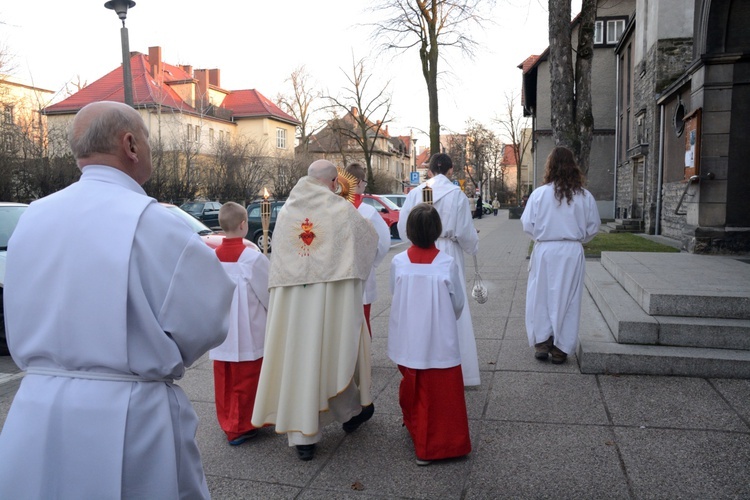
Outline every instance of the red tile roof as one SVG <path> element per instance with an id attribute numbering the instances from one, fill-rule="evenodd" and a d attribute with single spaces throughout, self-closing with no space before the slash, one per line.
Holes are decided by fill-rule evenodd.
<path id="1" fill-rule="evenodd" d="M 131 52 L 131 71 L 133 82 L 133 99 L 135 107 L 154 107 L 159 105 L 190 114 L 199 114 L 198 110 L 183 100 L 168 83 L 185 82 L 190 84 L 197 81 L 181 67 L 162 62 L 164 84 L 160 86 L 151 71 L 152 66 L 148 55 L 138 52 Z M 74 113 L 91 102 L 107 100 L 124 102 L 123 74 L 122 65 L 104 76 L 62 101 L 44 109 L 45 114 L 63 114 Z M 256 90 L 229 91 L 220 107 L 228 110 L 233 118 L 270 117 L 295 125 L 299 123 L 296 119 L 286 113 Z"/>
<path id="2" fill-rule="evenodd" d="M 283 111 L 275 104 L 256 90 L 255 89 L 243 90 L 231 91 L 225 98 L 220 107 L 233 110 L 233 117 L 252 117 L 269 116 L 296 125 L 299 121 Z"/>

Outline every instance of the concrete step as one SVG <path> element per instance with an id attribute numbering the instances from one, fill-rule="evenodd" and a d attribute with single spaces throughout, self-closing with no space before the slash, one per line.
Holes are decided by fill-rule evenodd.
<path id="1" fill-rule="evenodd" d="M 588 374 L 635 374 L 685 376 L 711 378 L 729 378 L 750 379 L 750 351 L 744 350 L 621 344 L 617 343 L 605 320 L 588 291 L 584 290 L 582 301 L 582 312 L 577 357 L 581 372 Z"/>
<path id="2" fill-rule="evenodd" d="M 587 261 L 586 267 L 585 285 L 613 335 L 617 343 L 660 345 L 728 349 L 739 349 L 750 350 L 750 320 L 738 319 L 682 317 L 674 316 L 649 316 L 633 298 L 601 264 L 594 261 Z"/>
<path id="3" fill-rule="evenodd" d="M 750 320 L 750 265 L 732 257 L 699 255 L 686 253 L 670 254 L 639 252 L 602 252 L 600 263 L 641 307 L 649 316 L 670 316 L 739 319 Z"/>

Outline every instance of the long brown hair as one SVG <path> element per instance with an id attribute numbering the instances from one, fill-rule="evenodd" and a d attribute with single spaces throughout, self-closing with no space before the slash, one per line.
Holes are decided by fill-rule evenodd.
<path id="1" fill-rule="evenodd" d="M 555 191 L 555 198 L 561 203 L 564 196 L 568 204 L 572 203 L 573 195 L 582 193 L 583 189 L 584 177 L 576 162 L 572 151 L 565 147 L 559 146 L 554 148 L 547 158 L 545 169 L 544 184 L 553 183 Z"/>

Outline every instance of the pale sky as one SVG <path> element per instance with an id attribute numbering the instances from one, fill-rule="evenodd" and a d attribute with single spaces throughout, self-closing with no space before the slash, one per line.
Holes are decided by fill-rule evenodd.
<path id="1" fill-rule="evenodd" d="M 285 1 L 187 0 L 136 0 L 136 6 L 127 13 L 130 50 L 148 53 L 148 46 L 161 46 L 163 60 L 170 64 L 188 64 L 196 68 L 220 68 L 222 87 L 229 90 L 256 89 L 273 101 L 279 92 L 291 92 L 287 78 L 296 67 L 303 65 L 322 91 L 336 96 L 347 83 L 342 68 L 350 73 L 352 58 L 365 58 L 373 76 L 370 86 L 379 90 L 388 80 L 392 99 L 390 133 L 407 135 L 412 127 L 416 136 L 428 128 L 427 93 L 416 48 L 404 54 L 379 53 L 369 38 L 371 28 L 362 25 L 374 20 L 365 9 L 372 1 L 350 0 Z M 7 0 L 0 5 L 0 42 L 14 55 L 15 79 L 58 92 L 69 82 L 79 79 L 91 83 L 121 64 L 120 21 L 114 11 L 104 8 L 104 0 L 33 1 Z M 438 64 L 443 74 L 440 95 L 440 122 L 448 131 L 464 131 L 466 121 L 471 118 L 493 128 L 492 119 L 504 114 L 505 92 L 520 93 L 521 71 L 516 67 L 529 55 L 541 53 L 547 46 L 547 0 L 498 0 L 485 31 L 474 29 L 473 36 L 480 44 L 474 61 L 467 59 L 457 51 L 445 51 L 446 58 Z"/>

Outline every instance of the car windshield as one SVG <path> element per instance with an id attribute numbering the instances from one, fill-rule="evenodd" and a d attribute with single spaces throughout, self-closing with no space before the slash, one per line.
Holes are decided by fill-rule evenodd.
<path id="1" fill-rule="evenodd" d="M 377 196 L 377 198 L 385 204 L 389 209 L 398 211 L 401 208 L 391 200 L 384 196 Z"/>
<path id="2" fill-rule="evenodd" d="M 198 234 L 202 236 L 214 233 L 214 231 L 209 228 L 179 207 L 172 205 L 165 205 L 166 208 L 188 223 L 193 230 Z"/>
<path id="3" fill-rule="evenodd" d="M 185 211 L 191 213 L 201 213 L 203 209 L 204 203 L 199 203 L 194 202 L 190 203 L 186 203 L 178 207 Z"/>
<path id="4" fill-rule="evenodd" d="M 26 210 L 27 206 L 0 206 L 0 250 L 7 250 L 8 241 L 14 230 L 22 213 Z"/>

